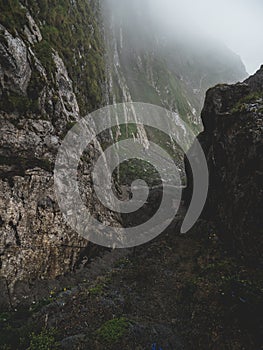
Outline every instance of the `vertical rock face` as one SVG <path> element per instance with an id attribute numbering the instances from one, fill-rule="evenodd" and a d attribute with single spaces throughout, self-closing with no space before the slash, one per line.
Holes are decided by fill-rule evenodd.
<path id="1" fill-rule="evenodd" d="M 1 67 L 1 84 L 4 89 L 9 89 L 12 91 L 16 91 L 19 93 L 26 94 L 26 92 L 31 75 L 31 70 L 27 54 L 27 48 L 25 44 L 19 37 L 14 37 L 0 24 L 0 30 L 6 43 L 0 43 L 0 52 L 2 64 L 5 68 Z"/>
<path id="2" fill-rule="evenodd" d="M 202 115 L 204 126 L 204 132 L 198 138 L 204 149 L 207 159 L 210 176 L 210 185 L 207 203 L 203 216 L 215 224 L 216 232 L 226 243 L 228 248 L 232 248 L 234 253 L 244 258 L 247 263 L 262 262 L 262 250 L 263 246 L 262 231 L 262 214 L 263 152 L 262 134 L 263 126 L 263 65 L 258 72 L 241 84 L 233 85 L 220 85 L 208 91 Z M 194 155 L 194 146 L 189 153 Z"/>
<path id="3" fill-rule="evenodd" d="M 15 288 L 18 281 L 38 278 L 55 277 L 74 268 L 82 248 L 87 247 L 88 242 L 81 238 L 67 226 L 58 207 L 54 193 L 53 168 L 58 148 L 67 131 L 79 120 L 80 114 L 94 109 L 103 104 L 104 88 L 103 70 L 104 46 L 101 34 L 101 25 L 97 1 L 81 1 L 77 3 L 68 1 L 27 1 L 22 4 L 17 1 L 0 3 L 0 111 L 0 256 L 0 276 L 6 279 L 11 291 Z M 88 175 L 83 177 L 83 182 L 87 196 L 87 205 L 91 212 L 105 216 L 109 222 L 115 221 L 113 216 L 108 217 L 103 207 L 93 198 L 91 181 Z M 97 153 L 93 150 L 86 159 L 90 167 Z M 66 44 L 70 42 L 70 50 Z"/>

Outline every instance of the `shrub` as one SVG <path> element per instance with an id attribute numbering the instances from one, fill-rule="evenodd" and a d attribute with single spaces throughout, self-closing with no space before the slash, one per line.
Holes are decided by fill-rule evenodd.
<path id="1" fill-rule="evenodd" d="M 128 327 L 128 319 L 123 317 L 119 318 L 115 318 L 106 322 L 97 332 L 97 335 L 103 342 L 112 344 L 118 342 L 124 335 L 127 331 Z"/>
<path id="2" fill-rule="evenodd" d="M 54 329 L 44 329 L 38 334 L 32 333 L 30 336 L 30 345 L 29 350 L 45 350 L 58 349 L 58 344 L 55 339 L 56 334 L 56 330 Z"/>

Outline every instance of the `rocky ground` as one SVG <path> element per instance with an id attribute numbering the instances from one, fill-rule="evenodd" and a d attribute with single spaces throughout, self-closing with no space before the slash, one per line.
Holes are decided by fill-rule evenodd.
<path id="1" fill-rule="evenodd" d="M 203 227 L 203 222 L 199 222 L 198 227 L 199 235 L 179 235 L 180 217 L 174 223 L 167 231 L 154 241 L 144 246 L 129 250 L 104 251 L 100 257 L 95 258 L 73 276 L 69 275 L 55 281 L 44 282 L 36 287 L 32 286 L 31 297 L 21 305 L 0 315 L 1 333 L 1 349 L 49 349 L 57 348 L 66 349 L 151 349 L 154 342 L 164 350 L 195 349 L 260 349 L 261 344 L 260 333 L 260 310 L 262 295 L 259 282 L 263 280 L 261 269 L 251 271 L 226 251 L 212 227 L 207 234 Z"/>

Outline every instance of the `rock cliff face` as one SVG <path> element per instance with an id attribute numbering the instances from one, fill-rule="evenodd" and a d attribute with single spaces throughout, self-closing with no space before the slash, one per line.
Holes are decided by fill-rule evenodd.
<path id="1" fill-rule="evenodd" d="M 171 59 L 174 51 L 174 45 L 165 51 L 161 48 L 147 51 L 137 46 L 133 50 L 134 38 L 131 42 L 126 28 L 111 20 L 103 23 L 99 0 L 83 0 L 77 1 L 61 0 L 21 1 L 20 0 L 0 1 L 0 119 L 1 125 L 0 152 L 0 273 L 12 291 L 18 281 L 57 276 L 75 267 L 81 252 L 89 244 L 68 228 L 62 218 L 53 191 L 53 169 L 55 157 L 59 146 L 66 133 L 80 117 L 108 103 L 132 100 L 155 103 L 180 112 L 185 118 L 198 127 L 198 112 L 206 86 L 227 79 L 228 73 L 218 70 L 214 75 L 210 72 L 208 82 L 202 73 L 193 80 L 195 60 L 191 60 L 191 77 L 187 74 L 188 68 L 183 63 L 183 57 L 165 61 L 163 54 L 168 51 Z M 94 198 L 90 176 L 87 175 L 84 181 L 88 208 L 97 216 L 103 217 L 109 222 L 115 222 L 119 219 L 107 210 Z M 233 74 L 230 80 L 239 80 L 246 74 L 240 60 L 233 56 L 237 69 L 233 65 L 227 66 Z M 97 155 L 93 148 L 87 154 L 87 166 L 89 171 Z M 133 75 L 140 80 L 132 79 Z M 105 60 L 106 47 L 108 52 Z"/>
<path id="2" fill-rule="evenodd" d="M 226 243 L 226 247 L 248 264 L 257 264 L 262 263 L 262 226 L 262 199 L 263 165 L 262 152 L 263 104 L 263 65 L 259 71 L 244 82 L 234 85 L 219 85 L 211 89 L 207 93 L 205 104 L 202 114 L 202 118 L 204 125 L 204 132 L 197 137 L 204 148 L 207 159 L 210 176 L 210 184 L 208 198 L 203 218 L 214 224 L 216 234 Z M 194 145 L 189 154 L 194 156 Z M 192 186 L 191 179 L 188 185 Z M 189 191 L 187 196 L 189 200 Z"/>
<path id="3" fill-rule="evenodd" d="M 66 133 L 80 117 L 80 113 L 85 113 L 94 109 L 103 104 L 105 83 L 104 74 L 104 47 L 101 32 L 102 25 L 97 1 L 28 1 L 19 3 L 18 1 L 0 1 L 0 121 L 1 125 L 0 148 L 0 194 L 0 266 L 1 276 L 6 279 L 11 291 L 15 288 L 17 281 L 49 277 L 54 277 L 72 269 L 78 260 L 80 253 L 88 244 L 68 227 L 63 219 L 55 199 L 53 187 L 53 170 L 55 157 L 61 141 Z M 85 192 L 88 198 L 87 204 L 90 210 L 102 216 L 105 211 L 92 196 L 92 188 L 89 176 L 84 176 Z M 94 150 L 89 150 L 88 165 L 92 164 L 92 158 L 96 157 Z M 110 216 L 108 222 L 116 220 Z"/>
<path id="4" fill-rule="evenodd" d="M 145 102 L 163 107 L 178 114 L 190 127 L 197 134 L 203 129 L 200 115 L 207 89 L 221 82 L 231 83 L 243 80 L 247 75 L 244 65 L 239 57 L 226 47 L 216 42 L 212 42 L 202 37 L 188 39 L 181 31 L 179 35 L 173 30 L 170 32 L 153 19 L 151 1 L 146 1 L 142 4 L 140 0 L 127 1 L 103 0 L 103 12 L 105 27 L 105 35 L 108 102 L 113 103 L 126 101 Z M 140 142 L 147 144 L 148 140 L 164 145 L 168 145 L 170 152 L 182 174 L 183 183 L 185 181 L 183 160 L 184 156 L 181 148 L 171 141 L 169 137 L 160 140 L 160 135 L 146 127 L 142 129 L 138 128 L 135 133 Z M 126 131 L 119 129 L 115 139 L 120 138 Z M 129 175 L 133 176 L 132 169 L 128 169 Z M 140 172 L 135 166 L 135 175 Z"/>
<path id="5" fill-rule="evenodd" d="M 107 31 L 106 40 L 107 47 L 110 54 L 107 61 L 110 74 L 109 85 L 111 89 L 112 101 L 141 101 L 155 104 L 176 112 L 197 132 L 202 129 L 200 115 L 207 89 L 219 83 L 233 83 L 245 79 L 247 74 L 241 59 L 227 48 L 216 42 L 211 42 L 201 37 L 189 40 L 187 36 L 180 32 L 179 36 L 174 31 L 170 33 L 152 19 L 150 2 L 144 2 L 143 6 L 140 0 L 129 1 L 105 0 L 104 14 Z"/>

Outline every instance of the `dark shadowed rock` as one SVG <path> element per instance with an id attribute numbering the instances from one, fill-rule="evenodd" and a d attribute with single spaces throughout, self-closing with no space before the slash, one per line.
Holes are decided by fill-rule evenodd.
<path id="1" fill-rule="evenodd" d="M 205 209 L 202 215 L 206 220 L 211 221 L 215 225 L 218 236 L 224 240 L 228 248 L 232 249 L 234 253 L 242 257 L 248 263 L 262 261 L 262 186 L 263 180 L 262 176 L 263 152 L 262 136 L 263 118 L 263 65 L 258 72 L 241 84 L 231 85 L 219 85 L 211 89 L 207 93 L 205 104 L 202 114 L 202 118 L 204 125 L 204 132 L 197 137 L 202 145 L 206 156 L 209 169 L 210 181 L 209 193 Z M 186 165 L 189 183 L 188 188 L 185 192 L 185 198 L 188 203 L 191 197 L 192 180 L 191 172 L 188 161 Z M 189 152 L 189 156 L 194 157 L 195 151 L 194 145 Z"/>

